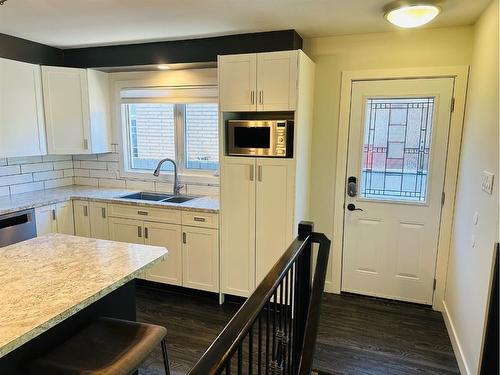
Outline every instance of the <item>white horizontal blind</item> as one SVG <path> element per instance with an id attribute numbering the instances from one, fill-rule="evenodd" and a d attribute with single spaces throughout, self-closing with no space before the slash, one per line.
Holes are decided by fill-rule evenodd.
<path id="1" fill-rule="evenodd" d="M 170 103 L 174 104 L 197 103 L 216 103 L 218 100 L 218 93 L 217 86 L 174 86 L 170 87 L 135 88 L 129 88 L 121 90 L 121 102 L 125 104 L 132 103 Z"/>

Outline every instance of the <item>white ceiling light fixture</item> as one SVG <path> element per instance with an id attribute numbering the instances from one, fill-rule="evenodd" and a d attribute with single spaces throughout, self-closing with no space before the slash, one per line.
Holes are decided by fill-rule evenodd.
<path id="1" fill-rule="evenodd" d="M 388 4 L 384 9 L 386 20 L 395 25 L 404 28 L 413 28 L 422 26 L 430 22 L 439 15 L 442 8 L 435 3 L 437 2 L 421 0 L 423 1 L 398 1 Z"/>
<path id="2" fill-rule="evenodd" d="M 160 64 L 156 67 L 160 70 L 169 70 L 170 68 L 170 66 L 166 64 Z"/>

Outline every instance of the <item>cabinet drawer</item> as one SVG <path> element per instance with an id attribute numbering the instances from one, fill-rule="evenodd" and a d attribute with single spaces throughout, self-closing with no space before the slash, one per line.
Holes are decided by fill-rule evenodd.
<path id="1" fill-rule="evenodd" d="M 116 217 L 144 220 L 148 221 L 170 223 L 177 224 L 181 223 L 181 211 L 164 208 L 152 208 L 139 206 L 127 205 L 117 205 L 113 204 L 108 207 L 110 217 Z"/>
<path id="2" fill-rule="evenodd" d="M 182 225 L 201 227 L 210 228 L 218 228 L 218 214 L 212 213 L 201 212 L 191 211 L 182 211 Z"/>

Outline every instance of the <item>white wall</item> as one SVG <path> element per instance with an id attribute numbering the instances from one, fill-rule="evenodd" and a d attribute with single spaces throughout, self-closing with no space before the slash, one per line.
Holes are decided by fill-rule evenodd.
<path id="1" fill-rule="evenodd" d="M 315 223 L 315 230 L 324 232 L 335 241 L 341 234 L 334 231 L 333 225 L 335 176 L 335 169 L 337 153 L 337 133 L 338 129 L 341 75 L 342 71 L 354 70 L 469 65 L 471 60 L 473 35 L 473 27 L 456 27 L 439 29 L 407 30 L 396 32 L 309 39 L 305 41 L 305 49 L 316 63 L 315 107 L 314 113 L 312 163 L 311 207 L 312 219 Z M 340 275 L 340 270 L 330 266 L 327 278 L 327 288 L 332 288 L 332 280 Z M 335 258 L 337 254 L 332 254 L 331 259 Z"/>
<path id="2" fill-rule="evenodd" d="M 496 0 L 488 8 L 475 26 L 474 46 L 462 145 L 459 179 L 455 209 L 454 232 L 449 260 L 445 300 L 450 327 L 454 330 L 456 349 L 462 352 L 456 353 L 462 368 L 462 372 L 468 374 L 477 374 L 479 370 L 491 276 L 493 261 L 493 247 L 498 238 L 499 118 L 499 88 L 498 84 L 499 64 L 498 52 L 499 40 L 499 25 L 498 0 Z M 493 195 L 488 195 L 481 190 L 480 177 L 483 169 L 496 173 Z M 476 211 L 479 215 L 478 226 L 473 226 L 473 216 Z M 476 238 L 476 246 L 472 247 L 472 236 Z"/>

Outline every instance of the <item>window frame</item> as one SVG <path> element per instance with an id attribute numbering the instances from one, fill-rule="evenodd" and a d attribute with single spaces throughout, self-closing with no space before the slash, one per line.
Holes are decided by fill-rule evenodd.
<path id="1" fill-rule="evenodd" d="M 177 166 L 178 174 L 184 182 L 193 183 L 218 184 L 219 180 L 220 162 L 220 144 L 219 147 L 219 169 L 215 170 L 201 169 L 189 169 L 185 167 L 186 157 L 186 126 L 185 117 L 186 105 L 191 103 L 173 103 L 166 100 L 160 101 L 154 99 L 151 103 L 174 104 L 174 127 L 175 149 L 175 157 Z M 120 165 L 120 177 L 164 182 L 165 176 L 173 182 L 173 171 L 162 171 L 160 177 L 153 176 L 152 171 L 143 169 L 132 169 L 130 157 L 131 153 L 131 135 L 130 118 L 128 112 L 128 104 L 134 104 L 147 103 L 144 101 L 139 101 L 135 103 L 128 102 L 124 103 L 120 101 L 120 126 L 122 134 L 122 139 Z M 198 103 L 211 104 L 218 104 L 217 100 L 212 101 L 201 101 Z M 220 131 L 220 112 L 218 109 L 218 130 Z M 220 132 L 218 138 L 220 142 Z"/>

